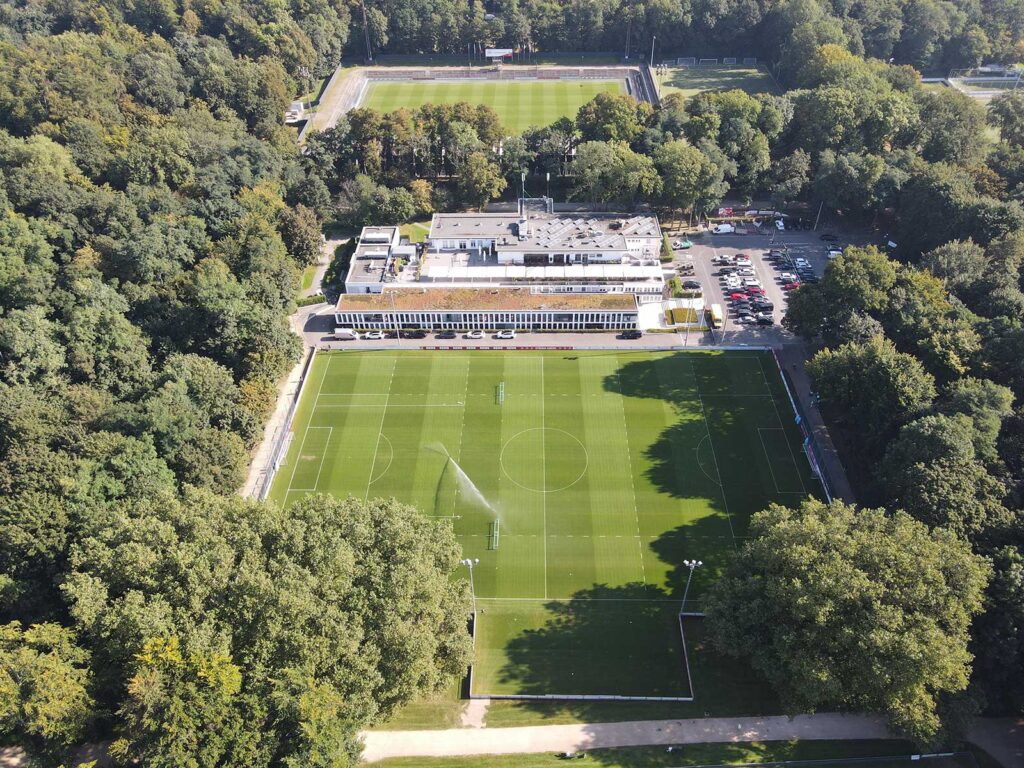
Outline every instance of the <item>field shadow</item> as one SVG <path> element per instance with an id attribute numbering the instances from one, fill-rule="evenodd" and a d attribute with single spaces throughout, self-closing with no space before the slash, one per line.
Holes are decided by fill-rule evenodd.
<path id="1" fill-rule="evenodd" d="M 780 706 L 765 681 L 742 661 L 719 653 L 706 635 L 702 618 L 685 619 L 686 644 L 693 685 L 691 693 L 682 655 L 682 640 L 678 626 L 678 602 L 665 602 L 662 591 L 649 585 L 633 583 L 616 587 L 600 584 L 578 591 L 567 601 L 550 601 L 543 606 L 547 614 L 542 625 L 512 637 L 506 647 L 507 660 L 500 673 L 503 684 L 524 695 L 573 694 L 583 689 L 636 696 L 693 696 L 694 701 L 633 701 L 545 700 L 493 701 L 486 723 L 490 727 L 548 720 L 552 722 L 600 722 L 738 715 L 780 714 Z M 609 610 L 609 601 L 621 601 L 629 610 Z"/>
<path id="2" fill-rule="evenodd" d="M 636 582 L 618 586 L 598 584 L 576 592 L 569 600 L 552 600 L 543 605 L 546 613 L 541 627 L 526 629 L 510 638 L 505 647 L 506 662 L 499 674 L 503 685 L 521 695 L 574 695 L 589 694 L 689 696 L 690 692 L 681 663 L 682 651 L 676 624 L 677 604 L 666 600 L 663 591 L 656 586 Z M 585 707 L 588 702 L 571 702 Z"/>

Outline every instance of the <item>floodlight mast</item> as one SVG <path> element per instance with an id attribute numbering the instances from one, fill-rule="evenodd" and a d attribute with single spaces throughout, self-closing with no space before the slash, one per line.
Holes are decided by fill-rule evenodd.
<path id="1" fill-rule="evenodd" d="M 474 578 L 473 570 L 475 565 L 479 564 L 479 558 L 468 558 L 460 560 L 460 564 L 467 566 L 469 572 L 469 576 L 471 591 L 472 614 L 475 619 L 476 612 L 476 600 Z"/>
<path id="2" fill-rule="evenodd" d="M 685 605 L 693 574 L 695 569 L 702 566 L 704 562 L 697 560 L 684 560 L 683 564 L 688 567 L 689 571 L 686 585 L 680 608 L 680 614 L 685 613 Z"/>

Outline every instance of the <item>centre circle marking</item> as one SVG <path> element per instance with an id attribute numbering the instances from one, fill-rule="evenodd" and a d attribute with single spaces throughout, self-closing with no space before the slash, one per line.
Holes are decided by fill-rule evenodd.
<path id="1" fill-rule="evenodd" d="M 579 482 L 586 473 L 589 466 L 589 454 L 583 443 L 575 435 L 560 428 L 546 427 L 535 427 L 520 431 L 508 439 L 503 446 L 499 458 L 501 469 L 506 478 L 515 485 L 525 490 L 540 493 L 553 493 L 568 489 Z M 537 488 L 524 484 L 516 480 L 504 465 L 504 456 L 507 448 L 516 440 L 527 433 L 538 432 L 546 432 L 559 433 L 573 440 L 579 446 L 585 462 L 577 477 L 571 482 L 556 488 L 547 489 Z"/>

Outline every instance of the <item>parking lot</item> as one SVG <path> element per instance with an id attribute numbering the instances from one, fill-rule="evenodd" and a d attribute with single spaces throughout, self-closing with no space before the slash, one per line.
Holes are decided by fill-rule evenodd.
<path id="1" fill-rule="evenodd" d="M 706 304 L 720 304 L 723 310 L 723 324 L 718 343 L 778 343 L 784 333 L 780 326 L 787 304 L 787 291 L 783 289 L 784 281 L 781 276 L 787 272 L 796 273 L 796 260 L 803 259 L 815 277 L 821 277 L 828 260 L 826 253 L 829 246 L 842 247 L 866 242 L 865 238 L 826 230 L 812 231 L 769 231 L 762 229 L 755 233 L 715 235 L 708 233 L 692 238 L 693 246 L 685 250 L 675 250 L 673 266 L 691 264 L 694 272 L 681 274 L 682 279 L 694 279 L 701 284 Z M 736 306 L 727 296 L 734 291 L 727 287 L 722 271 L 726 264 L 715 263 L 723 257 L 733 258 L 741 254 L 750 260 L 750 275 L 736 275 L 741 280 L 748 277 L 756 279 L 766 298 L 773 306 L 770 315 L 775 324 L 771 326 L 740 322 Z M 787 257 L 771 261 L 767 255 L 773 250 L 783 252 Z M 822 239 L 823 234 L 827 237 L 834 234 L 836 241 Z M 755 309 L 751 309 L 751 316 L 757 315 Z"/>

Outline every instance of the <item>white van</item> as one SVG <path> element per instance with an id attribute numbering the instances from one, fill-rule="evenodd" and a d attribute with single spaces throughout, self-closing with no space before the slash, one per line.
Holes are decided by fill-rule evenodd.
<path id="1" fill-rule="evenodd" d="M 353 329 L 336 327 L 333 335 L 336 340 L 358 340 L 359 336 Z"/>

